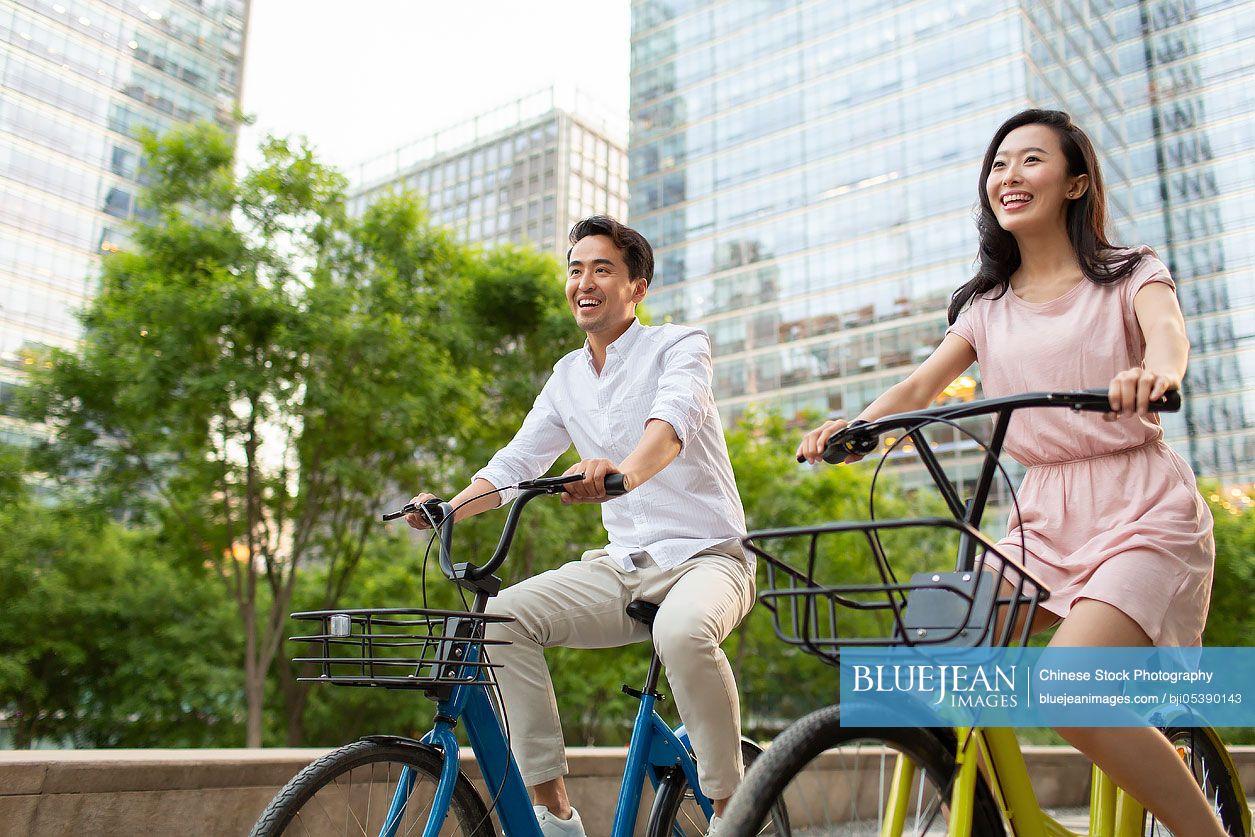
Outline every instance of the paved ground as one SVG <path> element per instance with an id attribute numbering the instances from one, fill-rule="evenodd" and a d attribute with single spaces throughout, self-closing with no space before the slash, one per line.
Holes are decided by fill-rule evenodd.
<path id="1" fill-rule="evenodd" d="M 1047 812 L 1065 827 L 1079 834 L 1083 835 L 1088 834 L 1089 808 L 1071 808 L 1069 809 L 1047 809 Z M 1250 805 L 1252 812 L 1252 819 L 1255 820 L 1255 800 Z"/>
<path id="2" fill-rule="evenodd" d="M 1088 823 L 1089 813 L 1088 808 L 1045 809 L 1047 813 L 1058 821 L 1063 826 L 1080 835 L 1086 835 L 1088 831 Z M 847 831 L 808 830 L 804 832 L 805 837 L 823 837 L 830 834 L 839 834 L 843 837 L 852 837 L 851 833 Z M 943 835 L 947 832 L 943 825 L 930 830 L 925 837 L 933 835 Z M 874 828 L 867 832 L 868 837 L 873 837 L 878 833 Z M 1255 803 L 1251 803 L 1252 813 L 1255 820 Z"/>

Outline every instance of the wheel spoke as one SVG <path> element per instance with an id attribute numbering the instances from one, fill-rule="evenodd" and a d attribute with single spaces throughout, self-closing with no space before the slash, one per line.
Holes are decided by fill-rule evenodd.
<path id="1" fill-rule="evenodd" d="M 319 793 L 315 793 L 312 800 L 318 803 L 319 808 L 333 829 L 336 827 L 336 823 L 330 812 L 328 811 L 320 798 L 321 794 Z"/>
<path id="2" fill-rule="evenodd" d="M 355 768 L 349 770 L 347 774 L 348 780 L 348 787 L 347 791 L 342 788 L 338 780 L 334 785 L 339 789 L 341 794 L 345 799 L 345 805 L 346 813 L 344 825 L 344 834 L 348 836 L 349 832 L 350 817 L 356 825 L 358 830 L 363 837 L 369 837 L 367 830 L 361 823 L 353 809 L 352 794 L 352 788 L 353 782 L 352 775 Z"/>

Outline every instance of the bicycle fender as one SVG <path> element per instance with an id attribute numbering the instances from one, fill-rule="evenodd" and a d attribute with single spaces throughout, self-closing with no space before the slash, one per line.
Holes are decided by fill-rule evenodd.
<path id="1" fill-rule="evenodd" d="M 382 745 L 390 745 L 415 748 L 428 750 L 435 753 L 440 753 L 441 749 L 408 737 L 392 735 L 370 735 L 364 736 L 359 740 L 367 741 Z"/>

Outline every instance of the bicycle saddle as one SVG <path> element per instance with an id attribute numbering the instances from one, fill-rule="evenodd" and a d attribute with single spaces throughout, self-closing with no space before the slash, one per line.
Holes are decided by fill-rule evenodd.
<path id="1" fill-rule="evenodd" d="M 647 627 L 652 628 L 653 623 L 659 608 L 658 604 L 653 603 L 642 600 L 635 600 L 628 604 L 626 608 L 627 615 L 634 620 L 643 624 Z"/>

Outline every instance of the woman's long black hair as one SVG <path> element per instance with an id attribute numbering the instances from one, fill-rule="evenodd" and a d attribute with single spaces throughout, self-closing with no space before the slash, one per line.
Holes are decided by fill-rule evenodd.
<path id="1" fill-rule="evenodd" d="M 947 312 L 949 324 L 953 324 L 964 307 L 974 296 L 997 288 L 999 298 L 1009 290 L 1011 274 L 1020 266 L 1021 257 L 1016 239 L 999 224 L 988 198 L 986 183 L 999 147 L 1009 132 L 1026 125 L 1039 124 L 1053 128 L 1059 137 L 1068 165 L 1068 176 L 1088 175 L 1088 188 L 1080 198 L 1071 201 L 1067 208 L 1066 225 L 1068 235 L 1085 278 L 1100 284 L 1109 284 L 1127 277 L 1142 259 L 1141 252 L 1117 250 L 1108 241 L 1105 234 L 1106 216 L 1105 190 L 1095 151 L 1088 137 L 1064 111 L 1029 109 L 1016 114 L 1001 125 L 990 142 L 983 160 L 978 188 L 980 207 L 977 219 L 980 240 L 977 272 L 973 278 L 954 292 Z"/>

